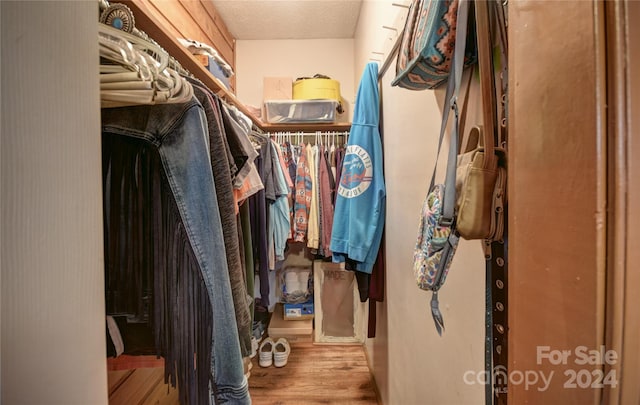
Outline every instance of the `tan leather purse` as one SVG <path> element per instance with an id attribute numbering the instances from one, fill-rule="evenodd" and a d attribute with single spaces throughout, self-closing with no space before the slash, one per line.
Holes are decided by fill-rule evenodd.
<path id="1" fill-rule="evenodd" d="M 500 131 L 496 122 L 497 113 L 496 93 L 490 33 L 488 29 L 481 29 L 478 24 L 478 61 L 482 94 L 483 126 L 475 126 L 470 130 L 465 143 L 458 155 L 456 175 L 456 184 L 457 230 L 463 239 L 483 239 L 488 242 L 502 239 L 504 228 L 504 207 L 506 195 L 506 151 L 500 147 Z"/>
<path id="2" fill-rule="evenodd" d="M 458 163 L 456 173 L 456 189 L 458 213 L 457 220 L 457 229 L 461 237 L 471 240 L 476 239 L 501 240 L 504 228 L 504 202 L 506 183 L 506 170 L 505 165 L 506 155 L 504 150 L 494 147 L 490 134 L 483 132 L 482 126 L 475 126 L 469 131 L 467 146 L 458 156 Z M 490 145 L 485 149 L 484 144 Z"/>

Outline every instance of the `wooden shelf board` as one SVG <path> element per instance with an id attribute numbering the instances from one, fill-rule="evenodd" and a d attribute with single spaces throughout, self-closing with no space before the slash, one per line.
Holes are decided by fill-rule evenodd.
<path id="1" fill-rule="evenodd" d="M 203 82 L 206 86 L 219 96 L 235 106 L 246 115 L 260 128 L 262 128 L 262 122 L 252 114 L 236 96 L 226 88 L 222 82 L 215 77 L 191 54 L 189 50 L 181 45 L 178 41 L 153 15 L 149 9 L 148 3 L 143 0 L 119 0 L 123 3 L 130 7 L 134 15 L 136 28 L 145 32 L 181 64 L 186 69 L 197 78 Z"/>
<path id="2" fill-rule="evenodd" d="M 136 28 L 145 32 L 172 56 L 186 69 L 220 97 L 236 107 L 251 119 L 256 126 L 265 132 L 294 131 L 310 132 L 321 131 L 350 131 L 351 123 L 338 123 L 324 124 L 320 123 L 300 124 L 271 124 L 265 123 L 251 113 L 245 105 L 215 77 L 191 54 L 189 50 L 182 46 L 174 36 L 154 15 L 149 8 L 149 3 L 144 0 L 118 0 L 131 8 L 134 15 Z"/>
<path id="3" fill-rule="evenodd" d="M 319 131 L 323 132 L 328 131 L 336 131 L 341 132 L 350 130 L 351 124 L 349 123 L 316 123 L 302 124 L 298 123 L 294 124 L 274 124 L 262 123 L 262 129 L 266 132 L 296 132 L 300 131 L 305 132 L 312 132 Z"/>

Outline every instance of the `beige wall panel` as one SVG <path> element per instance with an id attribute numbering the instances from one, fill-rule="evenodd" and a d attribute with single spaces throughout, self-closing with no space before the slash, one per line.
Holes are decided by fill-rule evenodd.
<path id="1" fill-rule="evenodd" d="M 414 279 L 412 265 L 420 208 L 427 191 L 435 159 L 444 90 L 411 91 L 389 86 L 396 70 L 394 62 L 382 81 L 382 91 L 384 122 L 385 174 L 387 190 L 386 244 L 386 289 L 385 302 L 378 304 L 378 321 L 376 338 L 367 340 L 366 345 L 376 381 L 384 403 L 390 405 L 475 405 L 483 402 L 484 388 L 477 380 L 483 371 L 484 327 L 484 260 L 479 241 L 461 241 L 449 275 L 440 295 L 440 305 L 443 312 L 446 330 L 442 337 L 437 335 L 429 308 L 430 293 L 419 290 Z M 391 25 L 399 10 L 388 1 L 364 1 L 355 40 L 357 70 L 361 70 L 375 51 L 379 51 L 385 37 L 383 25 Z M 468 123 L 478 123 L 480 107 L 477 101 L 472 101 Z M 473 100 L 478 98 L 478 81 L 473 84 Z M 440 179 L 445 173 L 440 171 Z"/>
<path id="2" fill-rule="evenodd" d="M 98 73 L 97 2 L 1 1 L 2 112 L 0 189 L 1 199 L 1 402 L 5 404 L 62 404 L 67 405 L 106 404 L 107 400 L 101 171 L 101 150 Z"/>
<path id="3" fill-rule="evenodd" d="M 603 107 L 597 102 L 598 90 L 602 62 L 596 59 L 596 4 L 588 1 L 520 1 L 509 4 L 510 76 L 510 109 L 509 202 L 510 206 L 509 343 L 510 373 L 543 372 L 548 379 L 551 374 L 550 386 L 510 383 L 509 402 L 515 404 L 594 404 L 601 392 L 596 388 L 570 388 L 572 371 L 586 370 L 591 379 L 591 371 L 603 366 L 576 365 L 576 349 L 582 346 L 596 351 L 603 342 L 605 207 L 605 170 L 606 144 L 602 129 Z M 569 350 L 566 364 L 553 365 L 548 359 L 536 356 L 544 345 L 551 350 Z"/>
<path id="4" fill-rule="evenodd" d="M 299 77 L 308 77 L 318 73 L 324 74 L 340 82 L 341 96 L 350 103 L 354 102 L 355 94 L 357 87 L 353 79 L 354 67 L 353 63 L 354 41 L 350 39 L 312 39 L 310 40 L 238 40 L 236 44 L 237 70 L 237 97 L 246 104 L 258 107 L 262 105 L 263 91 L 263 78 L 267 76 L 278 77 L 290 77 L 294 80 Z M 351 113 L 353 108 L 348 108 Z"/>

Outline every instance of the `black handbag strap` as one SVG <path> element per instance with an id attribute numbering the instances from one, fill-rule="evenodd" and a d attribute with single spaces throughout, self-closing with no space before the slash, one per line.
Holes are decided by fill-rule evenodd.
<path id="1" fill-rule="evenodd" d="M 507 40 L 503 5 L 496 0 L 488 2 L 482 1 L 475 1 L 476 10 L 478 46 L 481 81 L 483 92 L 484 131 L 488 139 L 485 138 L 485 148 L 489 143 L 499 147 L 506 147 L 507 102 L 506 96 L 507 80 Z M 508 296 L 507 292 L 508 248 L 508 230 L 506 222 L 502 241 L 484 242 L 489 244 L 487 251 L 491 253 L 486 259 L 485 330 L 485 369 L 487 380 L 485 387 L 485 405 L 507 405 L 508 355 Z M 501 78 L 500 99 L 502 108 L 498 111 L 496 99 L 496 86 L 494 72 L 492 30 L 498 24 L 498 36 L 501 54 Z M 492 22 L 490 16 L 493 11 L 495 18 Z M 507 217 L 507 208 L 505 207 L 503 216 Z"/>
<path id="2" fill-rule="evenodd" d="M 491 32 L 489 5 L 488 1 L 475 1 L 476 18 L 477 24 L 476 24 L 478 47 L 478 60 L 482 98 L 484 147 L 485 149 L 483 167 L 487 168 L 491 168 L 495 158 L 494 147 L 498 145 L 497 130 L 496 96 L 494 72 L 493 57 L 493 44 Z"/>
<path id="3" fill-rule="evenodd" d="M 456 196 L 456 176 L 458 145 L 459 115 L 457 100 L 464 67 L 464 60 L 468 25 L 469 5 L 468 0 L 459 0 L 457 14 L 455 48 L 445 96 L 445 104 L 443 108 L 443 115 L 435 164 L 429 188 L 430 192 L 434 188 L 437 165 L 445 132 L 449 117 L 450 109 L 454 110 L 454 120 L 451 131 L 447 161 L 442 212 L 439 225 L 452 227 L 448 241 L 443 251 L 439 265 L 440 272 L 446 268 L 452 247 L 457 241 L 458 236 L 454 228 L 454 216 Z M 443 318 L 439 309 L 437 285 L 430 304 L 431 311 L 438 334 L 441 335 L 444 325 Z"/>
<path id="4" fill-rule="evenodd" d="M 491 5 L 495 15 L 495 25 L 497 25 L 497 32 L 500 55 L 500 88 L 499 99 L 501 108 L 498 110 L 499 116 L 499 139 L 496 145 L 506 149 L 507 135 L 507 131 L 508 105 L 507 101 L 508 87 L 508 44 L 507 29 L 506 4 L 498 0 L 493 0 Z"/>
<path id="5" fill-rule="evenodd" d="M 507 259 L 508 255 L 507 230 L 505 225 L 505 236 L 503 241 L 495 241 L 491 243 L 491 258 L 486 261 L 487 286 L 486 290 L 487 294 L 487 321 L 486 326 L 487 330 L 485 352 L 485 367 L 488 363 L 486 392 L 487 398 L 486 404 L 507 405 L 508 363 L 508 298 L 507 287 L 508 263 Z"/>
<path id="6" fill-rule="evenodd" d="M 440 224 L 449 225 L 453 224 L 456 197 L 455 192 L 457 159 L 458 145 L 459 115 L 457 100 L 459 93 L 461 80 L 464 67 L 464 60 L 467 34 L 469 9 L 469 4 L 468 0 L 459 0 L 458 6 L 456 26 L 456 38 L 453 59 L 450 66 L 452 66 L 446 90 L 441 127 L 438 144 L 436 160 L 429 188 L 429 190 L 433 189 L 435 182 L 435 178 L 437 166 L 443 140 L 449 117 L 450 110 L 453 109 L 454 113 L 454 120 L 451 132 L 451 136 L 447 161 L 443 208 L 443 213 Z"/>

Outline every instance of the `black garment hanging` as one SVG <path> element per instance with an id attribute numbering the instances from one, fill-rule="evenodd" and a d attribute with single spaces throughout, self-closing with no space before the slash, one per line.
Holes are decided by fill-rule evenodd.
<path id="1" fill-rule="evenodd" d="M 172 194 L 163 170 L 159 155 L 153 146 L 143 141 L 123 136 L 103 133 L 103 184 L 104 196 L 106 304 L 108 314 L 121 314 L 136 322 L 148 322 L 155 338 L 153 352 L 165 359 L 165 380 L 179 386 L 180 403 L 209 403 L 210 367 L 196 367 L 196 365 L 211 365 L 211 351 L 213 314 L 207 291 Z M 129 343 L 125 341 L 125 354 Z"/>

